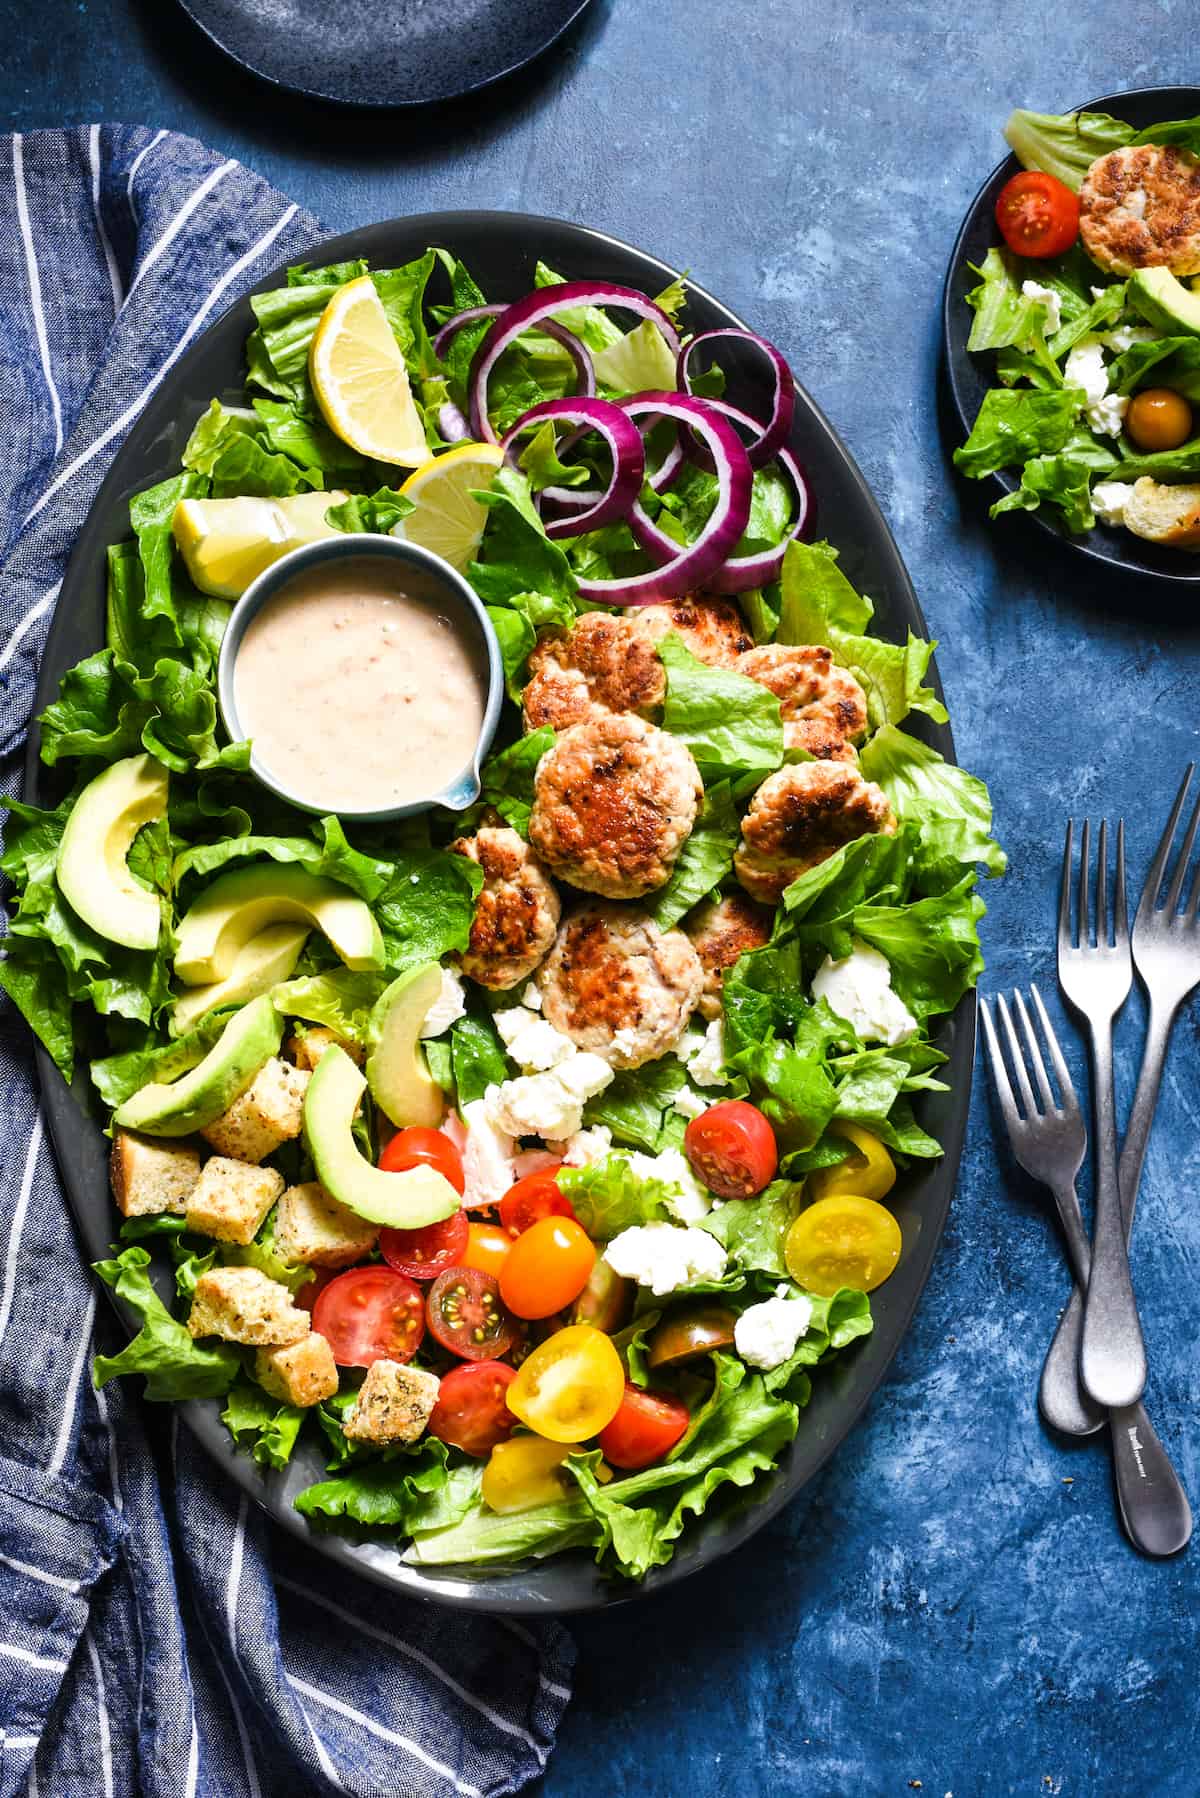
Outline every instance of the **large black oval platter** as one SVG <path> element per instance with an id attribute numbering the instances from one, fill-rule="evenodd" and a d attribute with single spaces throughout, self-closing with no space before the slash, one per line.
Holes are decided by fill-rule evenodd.
<path id="1" fill-rule="evenodd" d="M 875 1333 L 816 1376 L 797 1440 L 776 1472 L 728 1509 L 719 1505 L 684 1537 L 673 1561 L 639 1586 L 602 1579 L 586 1554 L 577 1553 L 503 1573 L 464 1574 L 406 1566 L 395 1548 L 313 1531 L 292 1506 L 291 1496 L 323 1473 L 318 1447 L 302 1447 L 288 1470 L 265 1474 L 233 1448 L 213 1400 L 184 1405 L 184 1419 L 222 1468 L 284 1527 L 347 1568 L 435 1602 L 485 1611 L 564 1613 L 598 1608 L 671 1586 L 744 1543 L 830 1459 L 887 1373 L 926 1282 L 953 1194 L 966 1122 L 974 1047 L 975 995 L 968 995 L 940 1032 L 951 1091 L 919 1095 L 921 1122 L 945 1147 L 944 1159 L 903 1176 L 891 1199 L 903 1231 L 903 1253 L 895 1276 L 873 1296 Z M 106 546 L 129 537 L 129 496 L 177 471 L 182 448 L 197 417 L 215 394 L 233 404 L 242 401 L 243 345 L 252 324 L 251 308 L 243 298 L 192 347 L 148 405 L 114 462 L 77 542 L 61 593 L 42 671 L 37 710 L 52 699 L 61 673 L 104 641 Z M 490 297 L 516 299 L 532 287 L 539 257 L 570 279 L 607 279 L 657 294 L 675 278 L 676 270 L 614 239 L 563 221 L 503 213 L 449 212 L 375 224 L 337 238 L 311 253 L 318 262 L 365 257 L 377 268 L 405 263 L 431 244 L 450 246 L 464 259 Z M 855 463 L 811 398 L 799 389 L 792 446 L 808 472 L 817 508 L 817 529 L 839 547 L 848 578 L 877 602 L 879 629 L 891 639 L 927 633 L 921 610 L 891 534 Z M 106 1175 L 106 1143 L 85 1071 L 69 1089 L 41 1050 L 39 1067 L 50 1134 L 88 1260 L 107 1255 L 117 1224 Z M 686 319 L 693 330 L 741 323 L 727 308 L 693 285 Z M 25 791 L 36 804 L 55 803 L 56 776 L 39 762 L 36 730 L 29 743 Z M 952 760 L 951 731 L 914 716 L 908 726 Z M 283 270 L 262 282 L 263 289 L 281 284 Z M 170 1296 L 170 1276 L 161 1268 L 161 1291 Z M 127 1327 L 135 1321 L 116 1303 Z"/>
<path id="2" fill-rule="evenodd" d="M 978 283 L 972 271 L 1000 239 L 993 212 L 1001 189 L 1021 166 L 1012 154 L 994 169 L 971 203 L 952 250 L 943 292 L 943 347 L 949 390 L 962 425 L 963 441 L 968 437 L 988 389 L 994 384 L 991 353 L 972 353 L 966 348 L 974 315 L 965 297 Z M 1086 536 L 1071 535 L 1048 507 L 1041 507 L 1034 513 L 1002 516 L 991 525 L 998 533 L 1021 528 L 1013 519 L 1024 516 L 1083 556 L 1133 574 L 1184 585 L 1200 583 L 1200 557 L 1145 541 L 1124 529 L 1098 523 Z M 1200 87 L 1157 87 L 1104 96 L 1065 110 L 1106 112 L 1140 129 L 1164 120 L 1191 118 L 1200 112 Z M 997 498 L 1019 486 L 1019 472 L 1007 468 L 989 476 L 980 484 Z"/>

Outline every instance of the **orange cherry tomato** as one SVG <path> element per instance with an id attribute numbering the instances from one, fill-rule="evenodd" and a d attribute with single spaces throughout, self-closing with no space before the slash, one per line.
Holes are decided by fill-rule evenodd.
<path id="1" fill-rule="evenodd" d="M 459 1264 L 489 1273 L 497 1279 L 513 1245 L 513 1240 L 499 1223 L 473 1221 L 469 1223 L 467 1247 L 460 1256 Z"/>
<path id="2" fill-rule="evenodd" d="M 501 1295 L 508 1309 L 518 1316 L 529 1319 L 545 1318 L 559 1311 L 576 1299 L 587 1283 L 596 1258 L 596 1249 L 581 1226 L 572 1218 L 551 1215 L 531 1225 L 513 1241 L 499 1275 Z"/>
<path id="3" fill-rule="evenodd" d="M 996 221 L 1009 249 L 1019 256 L 1041 259 L 1060 255 L 1072 246 L 1079 232 L 1080 207 L 1078 196 L 1054 176 L 1042 171 L 1025 170 L 1010 179 L 1001 190 L 995 206 Z"/>
<path id="4" fill-rule="evenodd" d="M 1146 452 L 1168 451 L 1179 447 L 1191 437 L 1193 428 L 1193 413 L 1187 398 L 1173 390 L 1164 388 L 1151 388 L 1140 391 L 1131 402 L 1124 421 L 1126 433 L 1138 448 Z"/>

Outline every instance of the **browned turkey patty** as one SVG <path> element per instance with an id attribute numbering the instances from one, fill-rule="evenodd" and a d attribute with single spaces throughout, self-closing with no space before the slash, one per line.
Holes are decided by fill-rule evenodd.
<path id="1" fill-rule="evenodd" d="M 450 849 L 475 861 L 484 871 L 484 884 L 477 901 L 467 950 L 457 958 L 463 973 L 489 989 L 505 990 L 530 977 L 552 945 L 562 909 L 554 886 L 525 841 L 511 828 L 484 826 L 473 836 L 458 838 Z"/>
<path id="2" fill-rule="evenodd" d="M 801 748 L 819 759 L 854 760 L 852 744 L 863 736 L 869 723 L 866 698 L 856 678 L 833 663 L 832 651 L 824 646 L 768 644 L 750 650 L 737 659 L 736 671 L 764 685 L 779 698 L 786 748 Z"/>
<path id="3" fill-rule="evenodd" d="M 706 1019 L 712 1019 L 721 1014 L 723 975 L 746 952 L 764 946 L 771 937 L 774 913 L 742 894 L 732 893 L 698 907 L 685 921 L 684 928 L 700 958 L 705 978 L 698 1008 Z"/>
<path id="4" fill-rule="evenodd" d="M 1147 145 L 1122 147 L 1094 161 L 1087 171 L 1080 189 L 1080 233 L 1087 252 L 1102 269 L 1126 277 L 1139 268 L 1163 266 L 1179 277 L 1200 272 L 1200 158 L 1173 145 Z"/>
<path id="5" fill-rule="evenodd" d="M 563 922 L 554 947 L 537 977 L 546 1019 L 582 1049 L 597 1054 L 615 1068 L 634 1068 L 663 1056 L 678 1038 L 699 998 L 704 977 L 701 961 L 682 930 L 663 931 L 635 907 L 590 903 Z"/>
<path id="6" fill-rule="evenodd" d="M 827 859 L 846 843 L 868 833 L 894 833 L 897 823 L 885 793 L 877 786 L 864 780 L 858 770 L 840 762 L 816 761 L 782 767 L 760 786 L 742 823 L 742 841 L 735 857 L 735 872 L 744 889 L 763 904 L 776 904 L 786 888 L 803 873 Z"/>

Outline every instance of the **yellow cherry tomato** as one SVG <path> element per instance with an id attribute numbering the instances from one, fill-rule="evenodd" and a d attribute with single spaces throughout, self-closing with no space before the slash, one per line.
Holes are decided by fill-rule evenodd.
<path id="1" fill-rule="evenodd" d="M 481 1490 L 484 1502 L 496 1513 L 516 1512 L 559 1501 L 567 1495 L 570 1478 L 560 1472 L 566 1457 L 580 1447 L 578 1443 L 561 1444 L 538 1436 L 520 1435 L 496 1444 L 484 1469 Z"/>
<path id="2" fill-rule="evenodd" d="M 803 1288 L 822 1296 L 831 1296 L 843 1287 L 868 1292 L 880 1285 L 894 1271 L 901 1251 L 902 1238 L 899 1226 L 890 1212 L 873 1200 L 852 1194 L 842 1194 L 817 1201 L 794 1220 L 785 1239 L 784 1254 L 789 1273 Z"/>
<path id="3" fill-rule="evenodd" d="M 505 1395 L 509 1409 L 530 1429 L 553 1442 L 574 1444 L 598 1434 L 615 1417 L 624 1396 L 625 1374 L 621 1359 L 611 1340 L 591 1324 L 576 1324 L 557 1331 L 535 1349 L 523 1363 Z"/>
<path id="4" fill-rule="evenodd" d="M 475 1268 L 498 1279 L 509 1252 L 513 1245 L 513 1240 L 498 1223 L 472 1221 L 468 1228 L 468 1245 L 461 1258 L 461 1265 Z"/>
<path id="5" fill-rule="evenodd" d="M 896 1171 L 891 1156 L 877 1136 L 857 1125 L 839 1122 L 830 1126 L 831 1133 L 852 1143 L 852 1152 L 842 1163 L 814 1171 L 807 1179 L 807 1192 L 815 1200 L 847 1194 L 878 1201 L 884 1198 L 895 1183 Z"/>

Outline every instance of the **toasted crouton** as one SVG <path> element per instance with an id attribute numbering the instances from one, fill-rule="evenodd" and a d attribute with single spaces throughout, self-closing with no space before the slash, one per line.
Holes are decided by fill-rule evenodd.
<path id="1" fill-rule="evenodd" d="M 287 1287 L 250 1267 L 219 1267 L 201 1275 L 197 1281 L 187 1327 L 193 1338 L 216 1335 L 226 1340 L 252 1346 L 284 1345 L 298 1342 L 310 1333 L 311 1321 L 308 1313 L 294 1306 Z"/>
<path id="2" fill-rule="evenodd" d="M 345 1434 L 354 1440 L 382 1443 L 415 1441 L 424 1431 L 438 1397 L 440 1382 L 431 1372 L 385 1359 L 378 1359 L 369 1367 L 355 1403 L 346 1414 L 343 1425 Z"/>
<path id="3" fill-rule="evenodd" d="M 273 1056 L 265 1065 L 250 1086 L 220 1118 L 203 1130 L 202 1134 L 219 1154 L 250 1164 L 260 1163 L 285 1141 L 298 1137 L 301 1131 L 303 1098 L 310 1075 Z"/>
<path id="4" fill-rule="evenodd" d="M 359 1045 L 338 1036 L 333 1030 L 323 1026 L 312 1025 L 306 1028 L 303 1034 L 293 1035 L 286 1044 L 286 1053 L 300 1070 L 314 1071 L 323 1054 L 332 1046 L 339 1046 L 357 1063 L 361 1064 L 364 1058 L 363 1051 Z"/>
<path id="5" fill-rule="evenodd" d="M 1189 551 L 1200 551 L 1200 484 L 1164 485 L 1146 475 L 1137 480 L 1124 506 L 1124 523 L 1131 532 L 1146 540 Z"/>
<path id="6" fill-rule="evenodd" d="M 154 1140 L 127 1130 L 117 1129 L 114 1133 L 110 1157 L 110 1179 L 115 1202 L 125 1217 L 170 1213 L 181 1214 L 200 1177 L 200 1159 L 198 1150 L 188 1142 Z"/>
<path id="7" fill-rule="evenodd" d="M 289 1261 L 330 1268 L 343 1268 L 360 1260 L 374 1248 L 379 1236 L 379 1227 L 366 1221 L 330 1195 L 315 1181 L 288 1188 L 280 1199 L 275 1228 L 275 1245 L 278 1253 Z"/>
<path id="8" fill-rule="evenodd" d="M 330 1344 L 324 1336 L 311 1331 L 306 1337 L 292 1344 L 257 1351 L 255 1361 L 255 1377 L 267 1393 L 283 1402 L 300 1407 L 312 1407 L 338 1391 L 339 1377 Z"/>
<path id="9" fill-rule="evenodd" d="M 269 1211 L 284 1189 L 284 1177 L 274 1169 L 261 1167 L 218 1155 L 211 1157 L 204 1167 L 197 1185 L 187 1201 L 185 1214 L 188 1229 L 220 1240 L 245 1245 L 253 1240 Z"/>

